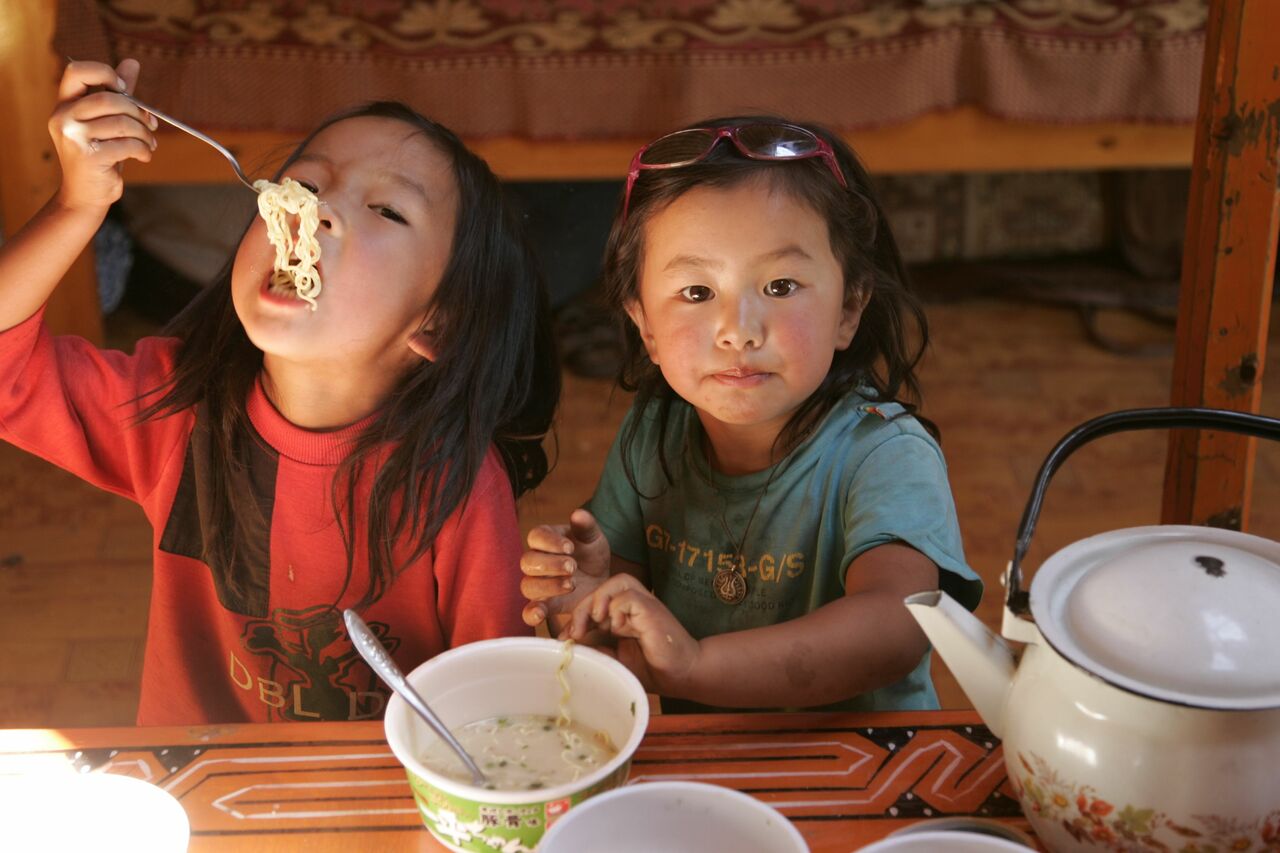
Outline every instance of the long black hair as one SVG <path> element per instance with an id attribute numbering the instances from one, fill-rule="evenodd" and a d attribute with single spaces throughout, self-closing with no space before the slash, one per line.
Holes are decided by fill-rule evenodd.
<path id="1" fill-rule="evenodd" d="M 789 419 L 774 444 L 787 453 L 847 394 L 861 387 L 873 400 L 902 402 L 914 414 L 920 395 L 915 369 L 928 343 L 927 322 L 922 308 L 910 291 L 900 253 L 867 173 L 851 148 L 837 135 L 819 126 L 766 115 L 711 118 L 688 128 L 713 128 L 757 123 L 794 125 L 810 131 L 831 145 L 848 186 L 843 188 L 820 157 L 789 161 L 762 161 L 744 157 L 729 140 L 721 140 L 703 160 L 685 167 L 641 171 L 634 184 L 624 218 L 621 202 L 608 238 L 602 274 L 607 300 L 617 311 L 625 346 L 618 381 L 624 389 L 636 392 L 634 408 L 641 412 L 654 402 L 661 433 L 665 431 L 676 394 L 649 358 L 638 331 L 622 311 L 624 305 L 639 300 L 639 275 L 643 262 L 646 223 L 685 193 L 697 187 L 729 188 L 751 180 L 768 180 L 770 185 L 815 210 L 827 222 L 831 246 L 843 272 L 845 305 L 866 301 L 858 328 L 849 347 L 836 352 L 826 378 Z M 641 425 L 641 418 L 633 418 L 622 436 L 624 461 Z M 669 483 L 673 477 L 660 440 L 659 461 Z M 931 433 L 938 434 L 932 422 L 916 415 Z M 627 470 L 628 479 L 636 486 L 634 472 Z"/>
<path id="2" fill-rule="evenodd" d="M 404 565 L 395 565 L 392 548 L 406 540 L 412 544 L 409 563 L 426 553 L 447 517 L 465 502 L 491 443 L 498 447 L 516 496 L 539 484 L 549 469 L 541 443 L 551 424 L 560 390 L 546 291 L 524 232 L 491 169 L 449 130 L 398 102 L 376 101 L 329 117 L 301 142 L 279 170 L 283 174 L 319 133 L 337 122 L 360 117 L 384 117 L 404 122 L 449 157 L 458 189 L 458 212 L 450 259 L 428 309 L 434 331 L 435 357 L 406 373 L 338 468 L 331 499 L 347 550 L 346 588 L 351 585 L 356 544 L 357 484 L 369 485 L 367 539 L 370 579 L 360 607 L 380 598 Z M 158 400 L 142 409 L 139 421 L 200 407 L 209 434 L 192 446 L 207 456 L 211 495 L 203 557 L 228 589 L 240 594 L 256 579 L 242 567 L 270 563 L 261 546 L 266 519 L 244 496 L 251 493 L 249 458 L 256 436 L 247 416 L 246 403 L 263 363 L 263 355 L 250 341 L 232 305 L 230 265 L 218 282 L 201 292 L 164 330 L 181 340 L 173 371 Z"/>

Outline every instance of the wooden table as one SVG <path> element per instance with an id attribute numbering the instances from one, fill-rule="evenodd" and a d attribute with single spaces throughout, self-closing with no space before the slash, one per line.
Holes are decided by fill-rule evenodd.
<path id="1" fill-rule="evenodd" d="M 191 851 L 229 850 L 244 851 L 327 850 L 442 851 L 421 824 L 403 771 L 386 744 L 380 722 L 353 722 L 56 730 L 0 730 L 0 775 L 72 766 L 82 772 L 119 773 L 146 779 L 174 794 L 185 808 L 191 823 Z M 973 712 L 746 714 L 654 717 L 632 764 L 631 781 L 682 779 L 727 785 L 750 793 L 779 809 L 800 829 L 814 853 L 848 853 L 913 821 L 944 816 L 981 816 L 1028 830 L 1006 778 L 1000 745 Z"/>

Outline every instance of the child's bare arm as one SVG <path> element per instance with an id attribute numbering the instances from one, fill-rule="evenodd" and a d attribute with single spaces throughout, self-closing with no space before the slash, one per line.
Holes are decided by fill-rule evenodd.
<path id="1" fill-rule="evenodd" d="M 135 60 L 123 60 L 118 69 L 96 62 L 73 62 L 66 67 L 59 86 L 59 102 L 48 124 L 62 172 L 62 181 L 53 198 L 0 249 L 0 330 L 12 328 L 30 317 L 41 307 L 100 225 L 112 203 L 119 198 L 124 188 L 119 165 L 127 159 L 150 161 L 155 142 L 151 131 L 156 120 L 114 92 L 122 87 L 131 92 L 140 70 Z M 92 91 L 99 86 L 113 91 Z"/>
<path id="2" fill-rule="evenodd" d="M 536 626 L 551 616 L 555 618 L 551 633 L 556 634 L 567 619 L 567 615 L 577 603 L 596 589 L 609 575 L 623 573 L 643 578 L 644 567 L 612 555 L 607 538 L 589 511 L 580 508 L 571 513 L 569 524 L 537 526 L 527 536 L 528 548 L 521 557 L 522 578 L 521 590 L 528 602 L 522 615 L 527 624 Z"/>
<path id="3" fill-rule="evenodd" d="M 854 560 L 847 573 L 846 596 L 796 619 L 772 625 L 693 640 L 682 628 L 672 632 L 651 604 L 638 595 L 619 596 L 608 603 L 608 620 L 601 623 L 618 635 L 638 638 L 655 691 L 663 695 L 724 707 L 808 707 L 840 701 L 895 682 L 906 676 L 920 661 L 928 642 L 903 604 L 905 595 L 937 588 L 938 570 L 933 561 L 906 545 L 890 544 L 874 548 Z M 676 621 L 657 599 L 645 593 L 672 623 Z"/>

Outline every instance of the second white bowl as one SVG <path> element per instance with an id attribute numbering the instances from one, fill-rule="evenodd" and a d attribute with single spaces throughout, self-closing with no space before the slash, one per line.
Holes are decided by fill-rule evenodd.
<path id="1" fill-rule="evenodd" d="M 957 830 L 944 831 L 923 830 L 907 834 L 894 834 L 870 845 L 860 848 L 859 853 L 1027 853 L 1029 847 L 1008 839 L 971 831 Z"/>
<path id="2" fill-rule="evenodd" d="M 631 784 L 597 796 L 567 812 L 544 836 L 537 853 L 578 853 L 607 850 L 611 853 L 706 853 L 710 851 L 733 851 L 737 853 L 808 853 L 808 846 L 797 829 L 782 814 L 756 798 L 722 786 L 699 783 L 674 781 Z"/>

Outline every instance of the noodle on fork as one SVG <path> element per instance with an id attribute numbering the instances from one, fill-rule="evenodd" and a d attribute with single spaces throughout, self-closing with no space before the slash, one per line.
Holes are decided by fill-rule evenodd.
<path id="1" fill-rule="evenodd" d="M 315 194 L 291 178 L 284 178 L 280 184 L 264 180 L 254 181 L 254 187 L 259 191 L 258 200 L 259 214 L 266 224 L 268 238 L 275 250 L 272 279 L 272 284 L 277 286 L 292 285 L 296 290 L 298 297 L 309 303 L 311 310 L 316 310 L 316 299 L 321 289 L 321 280 L 316 268 L 320 255 L 320 247 L 315 235 L 319 225 L 318 207 L 320 202 Z M 288 218 L 291 214 L 298 217 L 298 232 L 296 241 Z"/>

